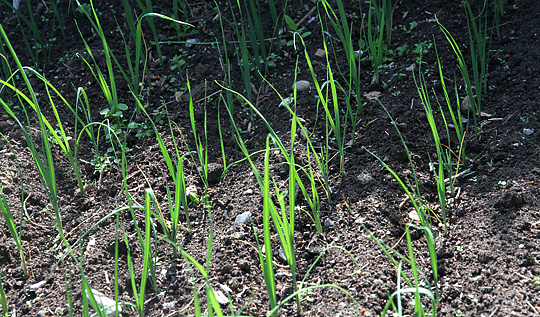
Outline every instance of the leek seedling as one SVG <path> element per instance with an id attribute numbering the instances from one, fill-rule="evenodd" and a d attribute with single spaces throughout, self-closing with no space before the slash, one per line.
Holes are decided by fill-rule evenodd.
<path id="1" fill-rule="evenodd" d="M 478 128 L 477 121 L 481 114 L 479 104 L 475 101 L 475 97 L 473 93 L 473 87 L 467 66 L 463 55 L 460 49 L 458 43 L 454 39 L 451 34 L 436 18 L 436 20 L 440 29 L 451 46 L 457 58 L 460 71 L 465 84 L 466 93 L 468 100 L 470 104 L 474 109 L 473 114 L 475 128 Z M 478 86 L 477 89 L 478 92 Z"/>
<path id="2" fill-rule="evenodd" d="M 391 44 L 391 40 L 393 21 L 393 7 L 390 0 L 370 0 L 371 4 L 374 8 L 374 13 L 377 23 L 381 28 L 383 25 L 386 33 L 386 43 L 388 46 Z"/>
<path id="3" fill-rule="evenodd" d="M 18 234 L 15 224 L 8 202 L 3 192 L 2 188 L 0 188 L 0 210 L 6 222 L 9 231 L 11 235 L 15 242 L 21 261 L 23 273 L 26 276 L 28 273 L 26 262 L 24 255 L 22 244 L 20 237 L 20 231 Z"/>
<path id="4" fill-rule="evenodd" d="M 374 76 L 375 82 L 379 83 L 379 70 L 383 63 L 383 59 L 385 47 L 383 34 L 384 36 L 385 25 L 387 17 L 384 10 L 377 10 L 377 8 L 373 11 L 371 3 L 369 6 L 366 35 L 367 41 L 367 45 L 366 49 L 369 55 L 369 58 L 372 64 L 374 71 Z M 376 16 L 375 23 L 372 23 L 372 15 Z"/>
<path id="5" fill-rule="evenodd" d="M 184 16 L 183 17 L 184 21 L 187 22 L 189 21 L 188 9 L 186 5 L 186 0 L 173 0 L 173 17 L 175 20 L 179 20 L 180 16 L 178 12 L 180 8 Z M 186 34 L 187 30 L 187 25 L 183 25 L 182 29 L 181 26 L 175 23 L 174 22 L 174 27 L 177 33 L 178 38 L 184 38 Z"/>
<path id="6" fill-rule="evenodd" d="M 273 261 L 270 232 L 270 227 L 271 207 L 273 203 L 270 196 L 269 175 L 269 147 L 270 137 L 268 136 L 266 140 L 266 144 L 263 187 L 262 186 L 263 196 L 263 229 L 264 253 L 264 257 L 263 255 L 255 228 L 254 227 L 254 232 L 259 252 L 258 253 L 260 263 L 263 273 L 266 288 L 270 303 L 271 310 L 277 306 L 277 300 L 275 288 L 275 282 L 273 265 Z M 278 312 L 276 310 L 271 316 L 278 317 Z"/>
<path id="7" fill-rule="evenodd" d="M 90 3 L 92 12 L 88 12 L 84 6 L 77 1 L 79 8 L 87 17 L 100 38 L 102 43 L 104 55 L 106 60 L 106 64 L 108 77 L 108 81 L 98 66 L 98 64 L 95 60 L 91 49 L 81 32 L 77 23 L 77 28 L 89 55 L 93 60 L 94 66 L 93 68 L 85 59 L 81 57 L 92 73 L 99 85 L 110 107 L 109 111 L 113 117 L 119 110 L 124 110 L 124 104 L 119 105 L 118 101 L 115 77 L 114 76 L 113 66 L 111 56 L 113 54 L 109 46 L 96 11 L 93 4 L 93 0 L 91 0 Z M 119 116 L 115 119 L 119 120 Z"/>
<path id="8" fill-rule="evenodd" d="M 361 68 L 360 64 L 361 58 L 355 56 L 359 53 L 355 53 L 351 32 L 352 24 L 349 28 L 349 25 L 343 4 L 343 1 L 339 0 L 337 2 L 339 18 L 328 2 L 325 0 L 322 3 L 326 12 L 327 17 L 329 18 L 335 32 L 342 43 L 346 56 L 349 69 L 349 78 L 347 82 L 349 87 L 349 91 L 347 100 L 351 99 L 351 94 L 356 97 L 356 112 L 350 106 L 350 102 L 348 102 L 348 107 L 347 111 L 351 114 L 352 130 L 355 132 L 358 113 L 362 111 L 362 102 L 360 98 L 362 97 L 360 72 Z M 363 34 L 363 20 L 360 24 L 360 33 Z"/>
<path id="9" fill-rule="evenodd" d="M 7 200 L 3 192 L 3 188 L 0 187 L 0 211 L 1 211 L 11 235 L 14 240 L 18 250 L 24 275 L 27 276 L 28 272 L 21 241 L 23 213 L 21 209 L 19 224 L 20 222 L 18 233 L 15 226 L 15 222 L 12 214 Z M 24 199 L 23 195 L 24 191 L 24 187 L 22 181 L 22 173 L 19 161 L 16 155 L 15 156 L 19 173 L 19 176 L 21 180 L 21 207 L 24 203 Z M 10 149 L 14 152 L 12 147 L 6 136 L 0 133 L 0 135 L 6 142 Z"/>
<path id="10" fill-rule="evenodd" d="M 412 244 L 410 232 L 410 228 L 411 226 L 418 229 L 422 229 L 422 227 L 417 227 L 410 224 L 406 226 L 406 233 L 407 245 L 409 253 L 409 257 L 407 258 L 401 254 L 400 257 L 406 261 L 411 267 L 412 273 L 413 273 L 414 285 L 405 288 L 401 288 L 400 281 L 400 276 L 405 276 L 402 267 L 402 263 L 400 262 L 397 267 L 398 274 L 397 275 L 397 290 L 390 295 L 387 303 L 382 311 L 381 316 L 386 316 L 390 306 L 394 306 L 399 316 L 403 316 L 403 308 L 401 302 L 401 297 L 403 294 L 410 293 L 414 294 L 414 308 L 415 316 L 426 316 L 426 310 L 421 298 L 421 294 L 429 297 L 431 304 L 431 315 L 435 317 L 437 309 L 437 299 L 430 288 L 423 287 L 417 275 L 421 273 L 416 264 L 414 252 L 412 248 Z M 394 297 L 397 297 L 397 308 L 394 304 Z"/>
<path id="11" fill-rule="evenodd" d="M 471 64 L 473 72 L 474 84 L 476 89 L 477 99 L 477 115 L 481 114 L 482 93 L 487 92 L 487 81 L 488 75 L 490 38 L 487 33 L 487 15 L 483 9 L 477 18 L 473 13 L 469 0 L 465 0 L 465 9 L 467 18 L 469 34 L 469 43 L 471 55 Z"/>
<path id="12" fill-rule="evenodd" d="M 246 98 L 237 92 L 220 85 L 221 88 L 231 91 L 235 94 L 248 105 L 249 105 L 253 112 L 263 120 L 271 135 L 273 140 L 284 157 L 286 161 L 286 164 L 293 164 L 290 155 L 281 141 L 269 123 L 259 111 L 256 107 L 251 104 Z M 319 212 L 318 197 L 315 190 L 313 190 L 314 197 L 311 198 L 304 184 L 297 173 L 295 175 L 297 184 L 300 190 L 303 194 L 315 217 L 313 217 L 318 231 L 322 233 L 322 228 L 320 224 L 320 218 L 318 215 Z M 251 159 L 251 156 L 248 152 L 243 141 L 239 130 L 235 123 L 231 109 L 227 108 L 236 140 L 246 158 L 252 167 L 254 173 L 261 188 L 263 188 L 262 179 Z M 315 189 L 315 182 L 313 177 L 310 180 L 311 187 Z M 305 175 L 309 177 L 308 173 Z M 306 133 L 305 129 L 302 130 Z M 297 117 L 295 120 L 298 121 Z"/>
<path id="13" fill-rule="evenodd" d="M 347 120 L 347 115 L 342 125 L 340 116 L 341 114 L 341 110 L 339 106 L 338 89 L 345 93 L 345 91 L 341 85 L 334 79 L 332 69 L 328 55 L 326 55 L 326 81 L 321 85 L 319 83 L 310 58 L 304 40 L 300 37 L 301 40 L 304 47 L 304 54 L 319 98 L 317 102 L 321 104 L 325 112 L 326 119 L 330 125 L 335 136 L 340 157 L 340 172 L 342 172 L 344 167 L 345 147 L 346 142 Z M 327 51 L 326 41 L 323 41 L 324 50 Z M 332 109 L 329 107 L 331 102 Z"/>
<path id="14" fill-rule="evenodd" d="M 26 1 L 26 4 L 29 11 L 28 18 L 19 10 L 18 5 L 14 6 L 15 2 L 14 0 L 12 4 L 9 0 L 1 0 L 4 4 L 10 7 L 17 16 L 18 22 L 21 32 L 24 41 L 33 63 L 33 67 L 40 68 L 40 55 L 44 54 L 47 56 L 50 50 L 50 48 L 43 40 L 40 33 L 32 11 L 32 7 L 29 0 Z M 32 32 L 32 39 L 29 39 L 22 25 L 26 25 Z M 19 3 L 20 1 L 16 2 Z"/>
<path id="15" fill-rule="evenodd" d="M 183 161 L 186 156 L 194 153 L 192 152 L 188 152 L 182 155 L 180 155 L 170 120 L 168 121 L 171 134 L 173 137 L 173 141 L 177 162 L 176 167 L 166 147 L 164 142 L 153 121 L 139 100 L 135 100 L 139 108 L 147 117 L 150 122 L 155 134 L 170 175 L 175 185 L 175 190 L 174 199 L 172 196 L 168 186 L 166 187 L 167 191 L 167 199 L 171 216 L 172 226 L 167 226 L 165 220 L 162 215 L 158 217 L 162 223 L 163 228 L 166 228 L 166 233 L 169 240 L 173 246 L 177 244 L 177 234 L 179 230 L 180 213 L 180 209 L 183 208 L 185 213 L 186 221 L 188 230 L 191 230 L 191 224 L 188 209 L 188 203 L 186 193 L 186 188 L 185 177 L 183 167 Z M 174 251 L 175 258 L 177 255 L 177 249 L 175 246 Z"/>
<path id="16" fill-rule="evenodd" d="M 247 30 L 242 22 L 243 18 L 242 7 L 239 0 L 237 2 L 237 6 L 239 14 L 239 21 L 237 21 L 236 14 L 233 13 L 233 7 L 236 5 L 233 5 L 232 1 L 229 1 L 229 7 L 231 8 L 232 16 L 232 22 L 231 26 L 235 32 L 237 43 L 236 49 L 238 53 L 237 54 L 238 64 L 240 68 L 245 89 L 246 89 L 247 98 L 251 103 L 253 100 L 252 96 L 251 77 L 251 67 L 250 62 L 252 59 L 248 49 L 248 44 L 246 36 Z M 223 24 L 221 24 L 222 32 L 223 34 Z M 220 19 L 224 18 L 220 13 Z M 232 107 L 230 110 L 234 112 Z"/>
<path id="17" fill-rule="evenodd" d="M 191 92 L 191 88 L 189 78 L 186 74 L 187 82 L 187 88 L 190 96 L 189 101 L 189 110 L 191 126 L 193 134 L 196 147 L 196 151 L 201 168 L 201 178 L 204 184 L 205 192 L 209 184 L 208 183 L 208 157 L 207 122 L 206 99 L 206 85 L 205 83 L 204 114 L 203 128 L 204 130 L 204 145 L 202 142 L 197 132 L 195 121 L 195 117 L 193 100 Z"/>
<path id="18" fill-rule="evenodd" d="M 415 83 L 419 97 L 423 105 L 433 137 L 436 149 L 438 168 L 435 172 L 435 176 L 439 200 L 439 204 L 441 208 L 443 225 L 446 232 L 446 188 L 444 180 L 445 178 L 445 167 L 448 172 L 449 179 L 452 175 L 452 168 L 451 155 L 445 152 L 441 143 L 434 117 L 430 101 L 426 82 L 420 67 L 418 68 L 418 80 L 413 70 L 413 79 Z"/>
<path id="19" fill-rule="evenodd" d="M 461 117 L 460 103 L 460 99 L 456 82 L 454 85 L 456 104 L 455 109 L 452 105 L 447 89 L 445 80 L 443 75 L 441 63 L 438 54 L 436 45 L 435 47 L 437 56 L 439 75 L 445 100 L 459 144 L 458 152 L 456 156 L 457 160 L 456 175 L 458 174 L 459 168 L 462 164 L 462 157 L 466 157 L 466 148 L 468 129 L 468 120 L 465 128 L 463 125 L 463 121 Z M 443 118 L 448 139 L 450 144 L 450 136 L 449 129 L 450 123 L 449 125 L 439 103 L 439 106 Z M 450 179 L 449 185 L 451 197 L 455 197 L 455 189 L 454 184 L 456 177 Z M 449 143 L 446 153 L 446 160 L 449 164 L 453 153 Z M 450 175 L 452 166 L 450 164 L 449 166 Z"/>
<path id="20" fill-rule="evenodd" d="M 494 14 L 495 14 L 493 23 L 494 22 L 497 33 L 497 36 L 500 41 L 500 25 L 501 19 L 504 14 L 504 1 L 506 0 L 493 0 L 494 6 Z"/>
<path id="21" fill-rule="evenodd" d="M 24 82 L 29 93 L 30 97 L 27 96 L 18 89 L 3 81 L 2 83 L 9 86 L 16 94 L 27 116 L 26 109 L 24 105 L 25 102 L 35 109 L 38 117 L 40 128 L 42 144 L 42 151 L 43 159 L 39 154 L 34 142 L 33 143 L 32 135 L 23 125 L 17 117 L 10 106 L 1 98 L 0 103 L 4 109 L 13 119 L 21 129 L 32 157 L 37 166 L 40 178 L 44 186 L 54 211 L 56 228 L 62 241 L 70 251 L 71 249 L 65 238 L 58 203 L 57 190 L 53 160 L 51 149 L 47 133 L 48 129 L 43 116 L 40 111 L 36 96 L 22 65 L 19 60 L 2 26 L 0 24 L 0 35 L 7 47 L 17 66 L 18 71 Z"/>
<path id="22" fill-rule="evenodd" d="M 131 279 L 132 288 L 135 298 L 137 310 L 140 317 L 144 316 L 145 293 L 149 267 L 152 262 L 152 254 L 150 245 L 151 235 L 151 228 L 152 226 L 150 217 L 151 211 L 150 212 L 151 197 L 153 194 L 148 188 L 145 192 L 145 205 L 144 209 L 145 213 L 145 232 L 143 248 L 143 267 L 140 285 L 140 289 L 137 288 L 135 274 L 132 263 L 129 247 L 129 241 L 126 233 L 124 231 L 124 237 L 125 243 L 128 249 L 127 253 L 128 255 L 127 260 Z"/>
<path id="23" fill-rule="evenodd" d="M 153 9 L 152 0 L 145 0 L 145 1 L 144 5 L 140 0 L 136 0 L 136 1 L 139 6 L 139 7 L 143 12 L 143 16 L 148 16 L 147 20 L 154 38 L 154 40 L 156 48 L 160 65 L 162 65 L 163 61 L 160 44 L 158 37 L 157 29 L 156 29 L 153 16 L 156 14 Z"/>
<path id="24" fill-rule="evenodd" d="M 55 143 L 59 145 L 61 149 L 65 154 L 73 169 L 75 174 L 80 193 L 85 194 L 84 186 L 76 154 L 77 154 L 77 150 L 78 144 L 74 145 L 76 150 L 72 151 L 69 142 L 71 138 L 66 134 L 50 91 L 51 88 L 64 103 L 76 116 L 76 123 L 81 120 L 77 115 L 76 110 L 71 107 L 67 101 L 47 80 L 34 70 L 31 68 L 23 67 L 23 69 L 35 75 L 44 82 L 51 107 L 55 116 L 55 122 L 58 128 L 56 128 L 45 118 L 36 102 L 30 102 L 30 99 L 25 96 L 9 82 L 11 78 L 6 81 L 0 80 L 0 84 L 11 89 L 13 91 L 20 97 L 27 99 L 28 103 L 40 119 L 44 126 L 46 133 L 50 134 Z M 19 71 L 18 69 L 12 76 L 16 75 Z"/>

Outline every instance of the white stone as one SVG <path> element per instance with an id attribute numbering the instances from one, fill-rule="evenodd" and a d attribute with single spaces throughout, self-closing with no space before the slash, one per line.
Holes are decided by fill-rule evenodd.
<path id="1" fill-rule="evenodd" d="M 108 317 L 111 317 L 116 316 L 116 302 L 112 299 L 107 297 L 102 293 L 96 290 L 92 289 L 91 290 L 97 303 L 99 307 L 94 307 L 94 310 L 99 311 L 97 310 L 102 310 L 104 309 Z M 118 313 L 122 313 L 122 309 L 121 306 L 118 306 Z M 87 298 L 88 301 L 91 302 L 90 298 L 88 294 L 86 294 Z"/>
<path id="2" fill-rule="evenodd" d="M 305 80 L 300 80 L 295 83 L 297 91 L 300 92 L 304 91 L 310 88 L 310 82 Z M 294 89 L 294 84 L 292 88 Z"/>

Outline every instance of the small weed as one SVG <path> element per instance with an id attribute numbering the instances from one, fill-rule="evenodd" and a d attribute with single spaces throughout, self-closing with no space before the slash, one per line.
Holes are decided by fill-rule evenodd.
<path id="1" fill-rule="evenodd" d="M 422 59 L 423 55 L 427 54 L 429 50 L 432 47 L 433 43 L 425 41 L 423 41 L 423 42 L 415 44 L 415 46 L 414 50 L 411 51 L 417 55 L 417 56 L 416 60 L 419 64 Z"/>
<path id="2" fill-rule="evenodd" d="M 396 48 L 396 52 L 398 56 L 402 56 L 406 54 L 409 50 L 408 51 L 408 46 L 406 43 L 404 44 L 403 45 Z"/>
<path id="3" fill-rule="evenodd" d="M 414 21 L 409 24 L 409 28 L 408 28 L 404 25 L 399 25 L 399 28 L 407 34 L 410 34 L 413 29 L 417 26 L 417 22 L 415 21 Z"/>
<path id="4" fill-rule="evenodd" d="M 118 164 L 120 163 L 120 159 L 111 157 L 106 154 L 102 156 L 95 154 L 93 159 L 92 159 L 91 163 L 94 167 L 94 174 L 97 173 L 105 172 L 109 171 L 112 165 L 114 164 Z"/>
<path id="5" fill-rule="evenodd" d="M 187 64 L 187 60 L 192 58 L 195 54 L 189 55 L 186 53 L 188 52 L 182 49 L 179 49 L 179 53 L 172 58 L 173 62 L 171 66 L 171 70 L 174 70 L 179 69 L 186 64 Z"/>

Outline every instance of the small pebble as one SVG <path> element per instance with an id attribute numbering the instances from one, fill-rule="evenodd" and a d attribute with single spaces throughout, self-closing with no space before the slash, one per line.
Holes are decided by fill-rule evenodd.
<path id="1" fill-rule="evenodd" d="M 523 133 L 526 137 L 527 136 L 531 135 L 534 131 L 531 129 L 529 129 L 525 128 L 524 130 L 523 128 Z"/>
<path id="2" fill-rule="evenodd" d="M 326 218 L 324 222 L 324 226 L 327 228 L 334 226 L 334 222 L 329 218 Z"/>
<path id="3" fill-rule="evenodd" d="M 107 297 L 102 293 L 96 290 L 92 289 L 90 290 L 93 294 L 96 301 L 99 306 L 100 307 L 94 307 L 95 310 L 101 310 L 105 309 L 105 311 L 108 317 L 117 316 L 116 303 L 113 299 Z M 118 313 L 122 313 L 122 307 L 118 305 Z M 88 294 L 86 294 L 88 302 L 91 302 Z"/>
<path id="4" fill-rule="evenodd" d="M 308 90 L 310 87 L 310 82 L 305 80 L 300 80 L 295 83 L 297 91 L 300 92 Z M 292 88 L 294 89 L 294 84 Z"/>
<path id="5" fill-rule="evenodd" d="M 238 226 L 247 223 L 251 221 L 251 212 L 247 211 L 237 216 L 235 221 L 235 225 Z"/>
<path id="6" fill-rule="evenodd" d="M 38 290 L 43 286 L 46 284 L 46 280 L 45 280 L 38 282 L 29 286 L 29 290 L 32 292 L 36 292 Z"/>
<path id="7" fill-rule="evenodd" d="M 243 194 L 248 195 L 249 195 L 253 194 L 253 190 L 251 189 L 247 189 L 247 190 L 243 192 Z"/>
<path id="8" fill-rule="evenodd" d="M 307 138 L 303 130 L 301 129 L 300 128 L 299 133 L 300 137 L 303 142 L 306 142 L 307 140 Z"/>
<path id="9" fill-rule="evenodd" d="M 473 109 L 473 108 L 469 99 L 467 95 L 462 101 L 460 105 L 461 108 L 462 109 L 460 110 L 465 112 Z"/>
<path id="10" fill-rule="evenodd" d="M 285 253 L 286 252 L 282 249 L 284 248 L 280 248 L 278 252 L 279 255 L 282 260 L 286 262 L 287 260 Z"/>
<path id="11" fill-rule="evenodd" d="M 293 97 L 286 97 L 288 98 L 284 98 L 282 102 L 280 103 L 278 107 L 284 107 L 289 106 L 293 103 L 294 99 Z"/>
<path id="12" fill-rule="evenodd" d="M 197 43 L 199 41 L 196 39 L 188 39 L 186 42 L 185 47 L 188 48 L 192 47 L 193 43 Z"/>
<path id="13" fill-rule="evenodd" d="M 359 175 L 358 174 L 357 178 L 360 182 L 361 184 L 366 185 L 370 183 L 373 179 L 373 177 L 368 173 L 363 173 Z"/>
<path id="14" fill-rule="evenodd" d="M 167 302 L 163 303 L 163 309 L 166 310 L 166 309 L 170 309 L 174 308 L 174 307 L 177 302 L 178 301 L 173 301 L 171 302 Z"/>
<path id="15" fill-rule="evenodd" d="M 214 294 L 216 299 L 221 305 L 225 305 L 229 304 L 229 300 L 228 298 L 222 291 L 218 290 L 214 290 Z"/>

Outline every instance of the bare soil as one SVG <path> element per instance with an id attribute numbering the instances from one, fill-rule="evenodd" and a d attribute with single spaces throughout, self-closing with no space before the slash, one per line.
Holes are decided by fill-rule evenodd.
<path id="1" fill-rule="evenodd" d="M 440 305 L 436 316 L 540 316 L 540 205 L 539 201 L 540 87 L 540 6 L 535 0 L 506 1 L 499 36 L 493 35 L 490 48 L 488 92 L 484 94 L 482 111 L 491 115 L 477 135 L 471 132 L 462 171 L 469 170 L 455 182 L 459 193 L 448 207 L 448 229 L 446 233 L 433 217 L 437 249 Z M 328 200 L 321 189 L 321 218 L 326 223 L 320 235 L 305 212 L 297 213 L 295 237 L 298 274 L 309 285 L 335 284 L 348 291 L 358 304 L 361 316 L 379 315 L 398 282 L 397 268 L 364 228 L 402 254 L 408 255 L 405 231 L 412 209 L 402 188 L 368 150 L 383 159 L 400 177 L 410 178 L 411 166 L 394 126 L 378 102 L 367 99 L 356 131 L 350 135 L 342 173 L 337 155 L 330 163 L 332 199 Z M 0 141 L 0 183 L 16 219 L 22 215 L 22 237 L 25 255 L 31 270 L 28 276 L 22 274 L 18 253 L 4 221 L 0 221 L 0 272 L 12 316 L 68 316 L 68 294 L 72 294 L 76 316 L 81 315 L 81 275 L 68 257 L 61 261 L 63 252 L 46 195 L 20 129 L 5 111 L 0 109 L 0 132 L 7 137 L 12 147 Z M 370 62 L 362 63 L 364 93 L 380 92 L 379 99 L 388 110 L 401 131 L 412 156 L 423 198 L 440 218 L 435 179 L 429 163 L 436 153 L 428 122 L 408 67 L 416 63 L 415 44 L 435 42 L 450 88 L 459 74 L 456 58 L 435 21 L 435 16 L 455 37 L 465 55 L 469 55 L 466 12 L 456 1 L 400 1 L 395 5 L 391 49 L 408 46 L 409 52 L 400 57 L 397 52 L 380 72 L 382 84 L 373 84 Z M 243 161 L 228 168 L 222 179 L 210 184 L 211 219 L 202 204 L 191 203 L 189 211 L 194 231 L 180 233 L 181 246 L 201 263 L 205 262 L 209 231 L 214 232 L 209 277 L 215 289 L 228 286 L 235 312 L 258 317 L 270 311 L 253 228 L 248 224 L 235 226 L 236 216 L 249 211 L 261 240 L 262 224 L 262 193 L 248 163 Z M 220 88 L 214 82 L 223 80 L 224 72 L 220 60 L 223 44 L 188 45 L 182 44 L 162 45 L 165 62 L 148 64 L 152 84 L 144 95 L 148 113 L 166 108 L 170 118 L 177 126 L 175 138 L 186 137 L 180 149 L 183 154 L 195 148 L 189 118 L 189 94 L 185 91 L 188 72 L 201 133 L 205 97 L 218 92 L 207 101 L 209 162 L 223 165 L 217 123 L 221 119 L 227 165 L 245 158 L 235 141 L 229 117 L 219 97 Z M 109 217 L 91 230 L 92 225 L 127 203 L 120 166 L 113 163 L 103 174 L 96 171 L 91 143 L 83 137 L 79 157 L 83 177 L 91 186 L 85 195 L 79 194 L 70 164 L 57 146 L 53 148 L 63 228 L 71 245 L 90 230 L 75 249 L 80 253 L 84 270 L 91 287 L 114 297 L 116 217 Z M 49 61 L 43 60 L 41 72 L 74 105 L 77 87 L 84 87 L 92 105 L 96 122 L 105 119 L 99 113 L 107 104 L 95 80 L 79 56 L 89 58 L 74 21 L 104 67 L 103 48 L 85 16 L 64 5 L 62 11 L 67 27 L 63 38 L 50 11 L 36 12 L 37 1 L 30 1 L 43 38 L 54 38 Z M 174 258 L 171 245 L 156 238 L 157 270 L 157 291 L 147 288 L 145 316 L 181 316 L 194 314 L 193 287 L 198 289 L 204 304 L 204 278 L 189 269 L 182 258 Z M 144 203 L 144 188 L 152 188 L 163 211 L 167 216 L 166 189 L 172 182 L 154 134 L 138 138 L 133 130 L 127 138 L 127 182 L 135 205 Z M 334 288 L 313 290 L 303 297 L 301 314 L 291 300 L 280 311 L 281 316 L 349 316 L 355 313 L 351 299 Z M 286 45 L 272 46 L 276 65 L 269 68 L 266 78 L 284 97 L 292 93 L 296 57 L 301 62 L 297 79 L 313 81 L 302 52 Z M 190 5 L 189 18 L 194 25 L 185 39 L 196 39 L 202 44 L 221 40 L 221 28 L 211 3 L 196 2 Z M 283 140 L 290 139 L 290 116 L 279 106 L 280 97 L 253 79 L 257 107 Z M 110 46 L 120 60 L 124 60 L 124 45 L 118 28 L 127 33 L 122 7 L 101 0 L 96 6 Z M 260 118 L 252 118 L 238 102 L 235 114 L 236 123 L 242 130 L 250 153 L 264 149 L 268 130 Z M 317 112 L 316 91 L 312 89 L 299 93 L 297 100 L 298 116 L 304 119 L 314 139 L 324 136 L 324 116 Z M 1 22 L 24 66 L 32 63 L 14 16 L 1 4 Z M 277 298 L 283 299 L 292 293 L 291 275 L 286 262 L 280 258 L 278 236 L 273 234 Z M 308 50 L 320 79 L 325 77 L 325 60 L 314 53 L 323 48 L 319 22 L 303 22 L 311 34 L 307 39 Z M 139 280 L 142 268 L 142 254 L 129 210 L 120 212 L 118 221 L 130 236 L 129 246 Z M 119 301 L 135 303 L 126 259 L 127 247 L 122 243 L 118 269 Z M 411 228 L 417 265 L 429 276 L 433 276 L 423 233 Z M 186 182 L 203 191 L 197 162 L 188 157 L 185 162 Z M 433 45 L 423 57 L 422 66 L 429 80 L 439 78 Z M 290 16 L 298 22 L 316 5 L 311 1 L 293 1 Z M 119 99 L 130 107 L 124 114 L 130 117 L 136 108 L 122 78 L 118 75 Z M 277 155 L 273 154 L 270 171 L 280 185 L 288 177 Z M 52 116 L 43 83 L 33 81 L 46 117 Z M 176 32 L 167 22 L 156 22 L 160 39 L 175 39 Z M 75 130 L 73 114 L 58 101 L 57 105 L 70 134 Z M 158 127 L 168 147 L 173 150 L 172 138 L 165 116 Z M 238 65 L 231 65 L 236 89 L 245 94 Z M 170 2 L 153 0 L 155 11 L 170 15 Z M 331 244 L 347 249 L 329 249 L 319 260 L 313 244 L 323 249 Z M 337 50 L 337 64 L 345 72 L 344 53 Z M 187 63 L 173 69 L 175 56 L 181 54 Z M 404 296 L 404 310 L 412 313 L 411 297 Z M 270 11 L 261 12 L 264 25 L 271 25 Z M 30 285 L 44 280 L 46 284 L 36 292 L 30 290 Z M 30 114 L 33 134 L 40 135 L 35 117 Z M 265 158 L 262 153 L 252 158 L 260 169 Z M 358 12 L 358 7 L 350 3 L 346 9 L 351 16 Z M 307 165 L 307 159 L 300 150 L 297 161 Z M 228 41 L 234 36 L 230 27 L 224 26 Z M 135 210 L 139 223 L 144 223 L 143 211 Z M 125 306 L 123 316 L 132 316 L 136 313 Z M 157 57 L 154 46 L 148 45 L 150 56 Z M 145 39 L 153 38 L 145 24 Z M 100 155 L 109 147 L 103 139 Z M 307 202 L 300 200 L 297 204 L 307 210 Z M 441 99 L 440 84 L 433 87 Z M 224 3 L 217 1 L 227 17 Z M 458 78 L 460 94 L 465 92 Z M 176 92 L 184 92 L 177 102 Z M 229 315 L 229 306 L 221 307 Z"/>

